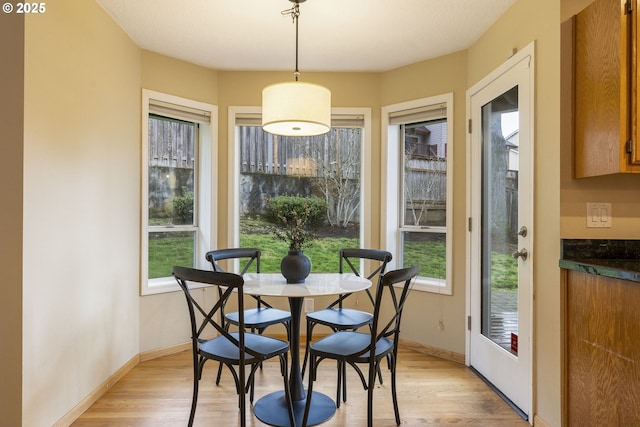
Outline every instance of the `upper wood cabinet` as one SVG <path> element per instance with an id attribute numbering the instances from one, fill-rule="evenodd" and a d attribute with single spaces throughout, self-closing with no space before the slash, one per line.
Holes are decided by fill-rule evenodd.
<path id="1" fill-rule="evenodd" d="M 597 0 L 574 17 L 574 169 L 576 178 L 622 173 L 640 172 L 640 146 L 638 142 L 640 112 L 637 105 L 638 91 L 637 83 L 638 65 L 637 57 L 639 8 L 640 0 Z"/>

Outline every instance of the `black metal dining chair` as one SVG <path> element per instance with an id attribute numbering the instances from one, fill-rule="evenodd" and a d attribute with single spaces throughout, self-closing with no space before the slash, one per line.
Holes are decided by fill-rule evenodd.
<path id="1" fill-rule="evenodd" d="M 242 427 L 246 426 L 246 394 L 256 372 L 262 362 L 275 357 L 279 357 L 281 374 L 284 381 L 285 398 L 288 403 L 288 409 L 290 424 L 295 425 L 288 378 L 288 342 L 254 333 L 246 332 L 244 320 L 243 286 L 244 282 L 242 276 L 230 273 L 201 270 L 191 268 L 175 266 L 172 272 L 186 298 L 190 318 L 194 376 L 192 402 L 188 426 L 192 426 L 195 415 L 198 397 L 199 383 L 201 379 L 205 362 L 209 360 L 215 360 L 228 367 L 233 374 L 237 393 L 239 397 L 240 423 Z M 205 307 L 191 294 L 191 286 L 195 283 L 223 287 L 222 295 L 212 307 Z M 237 332 L 232 332 L 219 320 L 221 311 L 232 295 L 236 296 L 239 310 L 238 323 L 239 327 Z M 250 366 L 249 376 L 245 371 L 246 366 Z"/>
<path id="2" fill-rule="evenodd" d="M 302 376 L 306 369 L 310 344 L 315 326 L 322 325 L 329 327 L 334 332 L 344 330 L 356 330 L 366 325 L 370 325 L 373 320 L 374 297 L 370 289 L 366 289 L 366 294 L 370 303 L 370 311 L 365 311 L 343 307 L 343 302 L 353 294 L 342 294 L 325 309 L 306 314 L 307 324 L 305 353 L 302 370 Z M 376 263 L 371 273 L 365 277 L 373 282 L 373 290 L 375 294 L 381 275 L 385 272 L 387 264 L 392 260 L 392 254 L 388 251 L 373 249 L 351 248 L 342 248 L 339 253 L 339 273 L 351 272 L 361 277 L 361 261 L 366 260 Z M 344 364 L 338 363 L 338 373 L 336 405 L 340 407 L 341 400 L 345 403 L 347 399 L 346 386 L 346 368 Z M 380 374 L 380 382 L 382 378 Z"/>
<path id="3" fill-rule="evenodd" d="M 382 275 L 375 294 L 373 319 L 370 331 L 366 332 L 354 331 L 338 331 L 318 340 L 310 345 L 309 358 L 309 375 L 306 406 L 303 421 L 303 427 L 307 425 L 309 412 L 313 393 L 313 385 L 317 378 L 318 365 L 324 360 L 335 360 L 340 364 L 352 366 L 361 379 L 364 389 L 368 391 L 367 404 L 367 425 L 371 427 L 373 422 L 373 396 L 379 365 L 383 359 L 387 359 L 391 373 L 391 388 L 396 424 L 400 425 L 400 419 L 396 388 L 396 376 L 397 354 L 402 313 L 413 279 L 417 276 L 419 269 L 416 265 L 412 267 L 390 271 Z M 357 364 L 366 364 L 368 368 L 367 377 Z M 399 285 L 399 297 L 396 293 L 395 285 Z M 383 314 L 383 309 L 385 314 L 391 311 L 390 315 Z"/>
<path id="4" fill-rule="evenodd" d="M 291 315 L 289 311 L 282 310 L 274 308 L 260 297 L 251 295 L 256 302 L 256 308 L 244 309 L 244 326 L 252 332 L 256 332 L 261 335 L 267 327 L 278 324 L 283 324 L 289 337 L 289 328 L 291 320 Z M 224 249 L 213 250 L 206 253 L 205 257 L 211 264 L 213 271 L 224 271 L 217 262 L 224 260 L 238 259 L 245 262 L 240 267 L 240 275 L 245 274 L 253 265 L 255 268 L 255 272 L 260 274 L 260 264 L 261 250 L 254 248 L 228 248 Z M 226 313 L 224 304 L 221 308 L 222 321 L 227 329 L 230 325 L 238 326 L 239 322 L 239 312 L 237 311 Z M 222 365 L 220 365 L 216 379 L 216 384 L 219 384 L 222 371 Z M 253 401 L 253 390 L 252 388 L 251 401 Z M 223 292 L 219 287 L 219 296 Z"/>

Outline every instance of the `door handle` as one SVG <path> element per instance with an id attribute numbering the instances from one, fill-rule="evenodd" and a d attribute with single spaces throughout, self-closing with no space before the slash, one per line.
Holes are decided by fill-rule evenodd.
<path id="1" fill-rule="evenodd" d="M 523 262 L 524 261 L 527 259 L 528 255 L 527 249 L 523 248 L 518 251 L 517 249 L 514 253 L 513 251 L 512 257 L 515 259 L 522 258 Z"/>
<path id="2" fill-rule="evenodd" d="M 526 226 L 522 226 L 519 230 L 518 235 L 523 236 L 521 237 L 526 237 L 528 232 L 528 230 Z"/>

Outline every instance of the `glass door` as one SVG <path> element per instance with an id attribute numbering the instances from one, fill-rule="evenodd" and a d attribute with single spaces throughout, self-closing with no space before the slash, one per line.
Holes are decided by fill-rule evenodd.
<path id="1" fill-rule="evenodd" d="M 518 212 L 519 134 L 518 87 L 516 86 L 482 106 L 482 155 L 481 254 L 481 332 L 485 337 L 506 350 L 517 356 L 518 350 L 518 260 L 512 255 L 518 251 Z M 526 259 L 526 248 L 517 256 Z M 524 234 L 527 226 L 522 225 Z"/>
<path id="2" fill-rule="evenodd" d="M 523 50 L 496 72 L 470 90 L 468 95 L 468 114 L 471 121 L 468 149 L 470 157 L 469 198 L 470 202 L 469 265 L 469 291 L 470 295 L 469 322 L 468 363 L 527 417 L 531 404 L 531 340 L 532 224 L 533 215 L 532 178 L 533 70 L 533 51 Z"/>

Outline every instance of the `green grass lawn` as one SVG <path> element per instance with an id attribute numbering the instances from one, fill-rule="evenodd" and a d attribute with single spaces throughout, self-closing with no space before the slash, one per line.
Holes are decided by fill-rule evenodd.
<path id="1" fill-rule="evenodd" d="M 518 267 L 516 258 L 515 260 L 510 253 L 499 253 L 493 252 L 491 257 L 492 271 L 492 288 L 507 289 L 515 289 L 517 282 L 517 269 Z"/>
<path id="2" fill-rule="evenodd" d="M 358 247 L 358 239 L 340 238 L 323 238 L 313 241 L 311 246 L 303 251 L 310 259 L 312 263 L 312 272 L 337 272 L 339 268 L 339 261 L 338 254 L 340 249 L 346 247 Z M 285 242 L 274 239 L 271 235 L 265 234 L 240 235 L 240 246 L 245 247 L 253 247 L 261 249 L 261 271 L 266 272 L 279 272 L 281 259 L 288 253 L 288 246 Z"/>
<path id="3" fill-rule="evenodd" d="M 167 277 L 172 275 L 172 269 L 174 265 L 193 266 L 194 252 L 194 239 L 192 234 L 178 233 L 171 233 L 171 237 L 161 235 L 165 233 L 152 233 L 149 242 L 149 255 L 148 272 L 149 278 L 154 278 Z"/>
<path id="4" fill-rule="evenodd" d="M 180 236 L 172 238 L 151 239 L 149 243 L 149 278 L 170 276 L 172 267 L 176 265 L 192 266 L 193 254 L 193 241 L 191 237 Z M 405 242 L 405 266 L 420 265 L 420 276 L 445 279 L 445 246 L 443 242 L 422 241 L 424 242 Z M 240 241 L 240 247 L 253 247 L 258 248 L 262 251 L 261 260 L 261 272 L 280 272 L 280 260 L 288 253 L 288 246 L 285 242 L 274 239 L 272 235 L 264 233 L 265 227 L 260 228 L 254 225 L 247 234 L 241 232 Z M 304 252 L 312 261 L 312 272 L 338 272 L 338 255 L 340 248 L 360 246 L 357 238 L 337 237 L 323 237 L 314 241 Z M 503 289 L 514 289 L 517 278 L 517 264 L 510 254 L 502 253 L 493 253 L 491 262 L 493 267 L 492 287 Z"/>
<path id="5" fill-rule="evenodd" d="M 420 266 L 420 276 L 442 279 L 446 279 L 446 270 L 445 266 L 446 252 L 444 242 L 423 241 L 419 242 L 404 242 L 404 267 L 409 267 L 415 265 Z"/>

